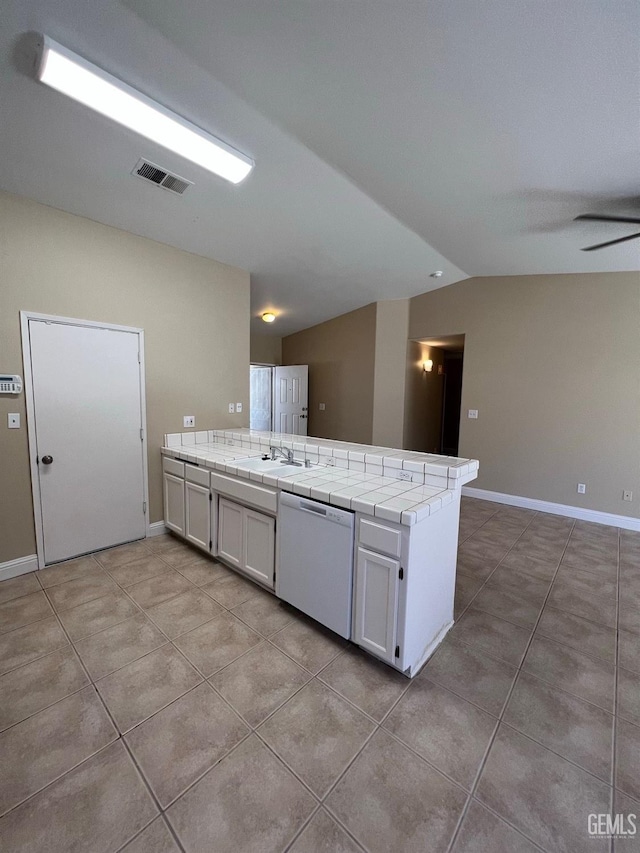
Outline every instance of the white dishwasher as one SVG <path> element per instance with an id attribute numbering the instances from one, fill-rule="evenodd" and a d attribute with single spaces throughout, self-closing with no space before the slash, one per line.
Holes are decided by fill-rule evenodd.
<path id="1" fill-rule="evenodd" d="M 276 577 L 276 595 L 348 640 L 351 636 L 354 530 L 354 514 L 350 511 L 337 508 L 288 493 L 282 492 L 280 496 L 278 518 L 279 561 Z"/>

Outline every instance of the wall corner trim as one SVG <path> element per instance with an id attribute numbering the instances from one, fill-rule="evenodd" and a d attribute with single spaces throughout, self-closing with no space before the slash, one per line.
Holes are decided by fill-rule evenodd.
<path id="1" fill-rule="evenodd" d="M 600 524 L 613 526 L 629 530 L 640 531 L 640 518 L 635 518 L 574 506 L 561 504 L 519 496 L 501 493 L 470 487 L 462 487 L 463 496 L 549 513 Z"/>
<path id="2" fill-rule="evenodd" d="M 165 525 L 164 520 L 161 521 L 150 523 L 147 528 L 147 538 L 162 535 L 168 531 Z"/>
<path id="3" fill-rule="evenodd" d="M 0 563 L 0 582 L 27 573 L 38 570 L 38 562 L 37 555 L 33 554 L 28 556 L 21 557 L 7 562 Z"/>

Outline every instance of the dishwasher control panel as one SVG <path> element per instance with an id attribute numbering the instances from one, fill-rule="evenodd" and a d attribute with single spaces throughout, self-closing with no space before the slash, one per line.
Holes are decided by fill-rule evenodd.
<path id="1" fill-rule="evenodd" d="M 326 516 L 328 520 L 333 521 L 338 523 L 342 523 L 344 519 L 343 514 L 332 509 L 328 509 Z"/>

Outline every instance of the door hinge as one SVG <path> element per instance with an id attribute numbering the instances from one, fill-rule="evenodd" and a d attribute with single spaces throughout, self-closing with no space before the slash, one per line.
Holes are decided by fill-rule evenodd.
<path id="1" fill-rule="evenodd" d="M 398 644 L 395 649 L 395 658 L 399 658 L 400 656 L 400 648 Z"/>
<path id="2" fill-rule="evenodd" d="M 400 567 L 399 572 L 399 579 L 402 580 L 403 580 L 404 576 L 404 571 L 403 567 Z"/>
<path id="3" fill-rule="evenodd" d="M 212 548 L 212 540 L 209 540 L 209 549 L 211 552 Z"/>
<path id="4" fill-rule="evenodd" d="M 143 441 L 144 439 L 144 433 L 142 428 L 140 428 L 140 440 Z"/>
<path id="5" fill-rule="evenodd" d="M 138 357 L 138 363 L 141 364 L 141 354 L 139 350 L 137 355 Z"/>
<path id="6" fill-rule="evenodd" d="M 213 501 L 213 497 L 211 491 L 209 494 L 209 501 L 211 502 Z"/>
<path id="7" fill-rule="evenodd" d="M 143 503 L 143 514 L 146 514 L 147 510 L 147 505 L 146 501 L 144 502 Z"/>

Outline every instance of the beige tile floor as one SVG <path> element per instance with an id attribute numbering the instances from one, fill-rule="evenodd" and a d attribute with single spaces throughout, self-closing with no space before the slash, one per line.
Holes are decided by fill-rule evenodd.
<path id="1" fill-rule="evenodd" d="M 589 813 L 640 812 L 640 534 L 465 498 L 462 509 L 455 628 L 413 682 L 372 660 L 224 567 L 166 535 L 100 553 L 0 583 L 0 851 L 126 851 L 130 853 L 290 851 L 521 853 L 528 851 L 640 851 L 640 840 L 601 840 L 588 837 Z"/>

